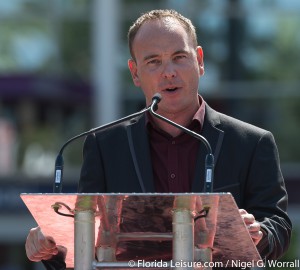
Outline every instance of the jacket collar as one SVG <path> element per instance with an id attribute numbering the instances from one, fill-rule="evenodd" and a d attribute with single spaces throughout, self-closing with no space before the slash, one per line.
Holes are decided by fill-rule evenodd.
<path id="1" fill-rule="evenodd" d="M 145 114 L 139 117 L 132 120 L 130 125 L 127 128 L 127 133 L 128 141 L 134 165 L 136 172 L 141 188 L 142 192 L 155 192 L 153 180 L 153 176 L 151 159 L 149 142 L 145 124 Z"/>
<path id="2" fill-rule="evenodd" d="M 204 123 L 203 128 L 201 134 L 203 136 L 207 139 L 211 146 L 214 157 L 215 165 L 216 166 L 221 148 L 223 140 L 224 135 L 224 131 L 223 131 L 217 127 L 220 125 L 220 120 L 219 115 L 216 111 L 211 108 L 206 104 L 206 110 Z M 192 192 L 203 192 L 205 175 L 205 159 L 207 152 L 205 147 L 202 142 L 199 147 L 197 159 L 197 164 L 201 164 L 196 167 L 194 178 L 192 186 Z"/>

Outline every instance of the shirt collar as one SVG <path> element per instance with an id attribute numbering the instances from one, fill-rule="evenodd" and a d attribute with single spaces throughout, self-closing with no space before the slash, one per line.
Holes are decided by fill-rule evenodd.
<path id="1" fill-rule="evenodd" d="M 198 96 L 200 106 L 199 108 L 194 115 L 192 121 L 191 125 L 196 122 L 196 123 L 200 125 L 200 131 L 202 128 L 204 123 L 205 111 L 205 102 L 203 98 L 199 95 Z M 153 117 L 149 111 L 145 114 L 145 123 L 148 128 L 156 128 L 156 126 L 153 120 Z"/>

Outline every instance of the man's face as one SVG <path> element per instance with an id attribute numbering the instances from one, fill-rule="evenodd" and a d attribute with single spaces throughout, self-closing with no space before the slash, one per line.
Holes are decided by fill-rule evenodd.
<path id="1" fill-rule="evenodd" d="M 129 60 L 128 64 L 135 85 L 143 90 L 146 100 L 147 105 L 151 104 L 152 97 L 156 93 L 160 93 L 162 97 L 162 101 L 159 105 L 159 113 L 178 113 L 199 106 L 197 96 L 198 90 L 199 78 L 204 72 L 202 47 L 195 48 L 191 37 L 189 37 L 184 28 L 175 18 L 164 18 L 164 19 L 151 21 L 144 23 L 138 31 L 133 43 L 133 52 L 136 60 Z"/>

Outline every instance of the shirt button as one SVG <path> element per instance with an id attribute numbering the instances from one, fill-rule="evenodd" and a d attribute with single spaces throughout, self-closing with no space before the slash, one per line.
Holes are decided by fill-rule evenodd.
<path id="1" fill-rule="evenodd" d="M 171 179 L 173 179 L 177 176 L 173 173 L 170 175 Z"/>

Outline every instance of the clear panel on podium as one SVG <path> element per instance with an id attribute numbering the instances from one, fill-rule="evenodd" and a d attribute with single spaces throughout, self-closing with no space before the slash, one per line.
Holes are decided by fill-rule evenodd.
<path id="1" fill-rule="evenodd" d="M 244 262 L 251 262 L 261 260 L 260 256 L 239 213 L 236 203 L 230 193 L 211 193 L 167 194 L 147 193 L 145 194 L 21 194 L 21 197 L 39 226 L 45 234 L 53 236 L 57 244 L 67 248 L 67 255 L 66 259 L 67 267 L 74 267 L 74 220 L 73 216 L 76 211 L 91 210 L 95 212 L 95 246 L 111 245 L 115 247 L 117 261 L 124 261 L 141 259 L 150 260 L 172 260 L 172 221 L 173 213 L 179 209 L 187 209 L 193 215 L 194 231 L 194 243 L 196 248 L 213 248 L 213 261 L 227 263 L 229 259 Z"/>

